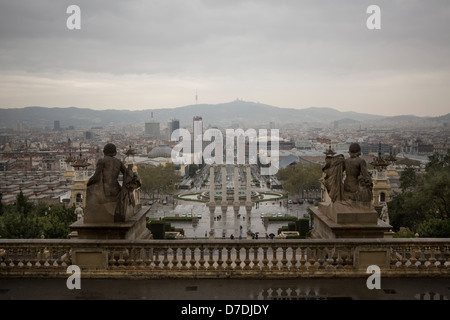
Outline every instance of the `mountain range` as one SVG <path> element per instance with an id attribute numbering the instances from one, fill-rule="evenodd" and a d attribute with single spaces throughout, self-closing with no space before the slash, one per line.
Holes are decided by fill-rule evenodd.
<path id="1" fill-rule="evenodd" d="M 421 117 L 410 115 L 389 117 L 371 114 L 352 112 L 342 112 L 332 108 L 326 108 L 312 107 L 303 109 L 283 108 L 259 103 L 236 100 L 231 102 L 218 104 L 199 104 L 173 108 L 139 110 L 135 111 L 127 110 L 99 110 L 72 107 L 64 108 L 30 107 L 10 109 L 0 109 L 0 128 L 12 128 L 16 123 L 21 123 L 26 127 L 52 127 L 55 120 L 59 120 L 62 127 L 72 126 L 77 127 L 134 124 L 141 124 L 153 120 L 158 121 L 165 125 L 169 119 L 175 118 L 179 120 L 182 127 L 192 125 L 193 116 L 201 116 L 205 125 L 229 125 L 235 123 L 243 124 L 247 126 L 254 124 L 268 124 L 272 122 L 277 124 L 296 123 L 323 124 L 336 122 L 340 124 L 363 123 L 368 122 L 389 125 L 398 125 L 402 123 L 412 125 L 422 125 L 450 122 L 450 114 L 438 117 Z"/>

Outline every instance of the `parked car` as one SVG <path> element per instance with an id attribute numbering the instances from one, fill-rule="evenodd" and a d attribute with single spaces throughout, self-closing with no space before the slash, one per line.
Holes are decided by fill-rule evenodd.
<path id="1" fill-rule="evenodd" d="M 162 202 L 163 205 L 166 205 L 167 203 L 166 199 L 165 201 L 164 199 Z"/>
<path id="2" fill-rule="evenodd" d="M 288 204 L 292 204 L 294 202 L 292 200 L 288 200 Z"/>
<path id="3" fill-rule="evenodd" d="M 293 204 L 297 204 L 298 203 L 295 199 L 293 202 Z"/>
<path id="4" fill-rule="evenodd" d="M 153 201 L 149 201 L 148 204 L 149 205 L 153 205 Z"/>
<path id="5" fill-rule="evenodd" d="M 301 205 L 305 202 L 303 201 L 305 200 L 301 199 L 297 202 Z"/>
<path id="6" fill-rule="evenodd" d="M 282 217 L 283 216 L 282 213 L 278 213 L 277 215 L 278 217 Z"/>
<path id="7" fill-rule="evenodd" d="M 200 213 L 198 213 L 197 216 L 200 220 L 202 218 L 202 214 Z"/>

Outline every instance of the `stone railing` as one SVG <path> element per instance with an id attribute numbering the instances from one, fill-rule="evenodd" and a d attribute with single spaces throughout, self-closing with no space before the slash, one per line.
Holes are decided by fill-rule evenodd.
<path id="1" fill-rule="evenodd" d="M 114 240 L 24 240 L 0 239 L 0 277 L 68 277 L 66 270 L 69 265 L 80 265 L 83 277 L 100 278 L 289 278 L 312 277 L 350 277 L 367 276 L 367 268 L 370 264 L 379 266 L 383 275 L 396 277 L 407 276 L 437 276 L 448 277 L 450 273 L 450 239 L 345 239 L 323 240 L 167 240 L 148 240 L 136 241 Z"/>

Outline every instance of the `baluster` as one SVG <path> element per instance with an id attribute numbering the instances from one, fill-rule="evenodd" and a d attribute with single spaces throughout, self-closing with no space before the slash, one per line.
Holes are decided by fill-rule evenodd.
<path id="1" fill-rule="evenodd" d="M 405 246 L 400 249 L 402 250 L 401 257 L 401 264 L 400 268 L 403 269 L 404 269 L 408 266 L 406 264 L 408 260 L 407 261 L 406 252 L 407 248 Z"/>
<path id="2" fill-rule="evenodd" d="M 120 267 L 124 267 L 125 260 L 124 259 L 124 251 L 123 253 L 124 249 L 123 248 L 119 248 L 119 258 L 117 262 L 118 262 L 118 266 Z"/>
<path id="3" fill-rule="evenodd" d="M 172 270 L 179 270 L 178 263 L 178 248 L 173 248 L 172 251 L 173 258 L 172 259 Z"/>
<path id="4" fill-rule="evenodd" d="M 219 247 L 218 250 L 218 255 L 217 266 L 216 270 L 224 270 L 223 264 L 224 262 L 222 258 L 222 254 L 223 248 Z"/>
<path id="5" fill-rule="evenodd" d="M 66 267 L 70 266 L 72 263 L 71 250 L 69 247 L 65 249 L 65 254 L 64 263 Z"/>
<path id="6" fill-rule="evenodd" d="M 58 268 L 62 266 L 63 260 L 63 255 L 64 253 L 63 248 L 60 247 L 56 249 L 57 254 L 57 258 L 55 262 L 56 266 L 57 268 L 58 266 Z"/>
<path id="7" fill-rule="evenodd" d="M 325 269 L 324 262 L 325 262 L 324 255 L 325 255 L 324 253 L 325 249 L 322 247 L 320 247 L 319 249 L 318 247 L 319 257 L 317 260 L 319 264 L 318 269 Z"/>
<path id="8" fill-rule="evenodd" d="M 287 247 L 285 246 L 283 246 L 281 247 L 282 251 L 282 257 L 281 262 L 282 264 L 280 268 L 282 270 L 288 270 L 287 264 L 288 262 L 286 255 Z"/>
<path id="9" fill-rule="evenodd" d="M 299 266 L 299 270 L 301 270 L 302 271 L 307 269 L 306 262 L 307 262 L 306 257 L 307 259 L 307 249 L 305 248 L 300 248 L 300 255 Z"/>
<path id="10" fill-rule="evenodd" d="M 10 267 L 11 262 L 12 264 L 11 255 L 11 250 L 13 249 L 9 248 L 6 248 L 5 251 L 4 262 L 6 267 Z"/>
<path id="11" fill-rule="evenodd" d="M 144 251 L 146 256 L 144 262 L 144 264 L 147 268 L 152 269 L 154 268 L 153 263 L 153 256 L 154 252 L 153 248 L 145 248 Z"/>
<path id="12" fill-rule="evenodd" d="M 186 270 L 188 269 L 187 265 L 186 252 L 187 249 L 188 248 L 185 247 L 181 248 L 182 256 L 180 271 L 181 270 Z"/>
<path id="13" fill-rule="evenodd" d="M 419 247 L 420 249 L 420 258 L 418 259 L 420 263 L 419 268 L 419 269 L 423 269 L 427 267 L 425 263 L 426 263 L 427 260 L 425 255 L 426 249 L 426 247 Z"/>
<path id="14" fill-rule="evenodd" d="M 334 256 L 335 254 L 335 248 L 325 248 L 325 251 L 327 255 L 326 264 L 326 268 L 329 269 L 334 269 L 336 264 Z"/>
<path id="15" fill-rule="evenodd" d="M 313 248 L 309 247 L 307 248 L 308 256 L 308 261 L 309 265 L 308 270 L 311 269 L 317 269 L 316 260 L 316 254 L 317 248 Z"/>
<path id="16" fill-rule="evenodd" d="M 236 255 L 235 264 L 235 270 L 240 270 L 242 269 L 241 265 L 240 252 L 241 248 L 235 248 Z"/>
<path id="17" fill-rule="evenodd" d="M 416 269 L 418 268 L 417 263 L 417 255 L 418 251 L 416 246 L 412 246 L 411 249 L 410 256 L 411 254 L 410 261 L 411 264 L 410 264 L 409 268 Z"/>
<path id="18" fill-rule="evenodd" d="M 258 270 L 260 269 L 259 262 L 258 253 L 259 249 L 258 246 L 255 246 L 253 249 L 254 256 L 253 259 L 253 265 L 251 269 L 254 270 Z"/>
<path id="19" fill-rule="evenodd" d="M 231 251 L 234 249 L 231 247 L 227 248 L 226 247 L 227 253 L 227 258 L 226 263 L 227 265 L 226 270 L 233 270 L 232 264 Z"/>
<path id="20" fill-rule="evenodd" d="M 154 269 L 156 270 L 160 270 L 161 268 L 160 263 L 161 265 L 160 254 L 160 250 L 163 250 L 159 248 L 155 248 L 154 253 L 154 259 L 153 261 L 154 265 Z"/>
<path id="21" fill-rule="evenodd" d="M 136 249 L 133 247 L 128 248 L 130 249 L 126 249 L 126 252 L 129 254 L 125 256 L 126 260 L 125 264 L 128 268 L 135 269 L 136 267 Z"/>
<path id="22" fill-rule="evenodd" d="M 18 259 L 17 266 L 22 267 L 24 267 L 26 264 L 25 259 L 26 261 L 26 251 L 23 247 L 19 247 L 17 251 L 17 255 L 16 259 L 17 261 Z"/>
<path id="23" fill-rule="evenodd" d="M 277 255 L 277 251 L 278 247 L 276 247 L 272 246 L 272 257 L 271 266 L 271 270 L 277 270 L 279 269 L 278 264 Z"/>
<path id="24" fill-rule="evenodd" d="M 19 250 L 21 249 L 17 248 L 13 248 L 15 249 L 12 249 L 12 255 L 11 260 L 12 262 L 14 267 L 18 267 L 19 265 L 20 260 L 19 257 Z"/>
<path id="25" fill-rule="evenodd" d="M 115 258 L 115 248 L 110 248 L 109 251 L 109 258 L 108 265 L 111 267 L 116 267 L 117 260 Z"/>
<path id="26" fill-rule="evenodd" d="M 38 260 L 37 257 L 37 248 L 35 247 L 30 247 L 30 252 L 29 267 L 31 268 L 35 267 Z"/>
<path id="27" fill-rule="evenodd" d="M 337 258 L 336 256 L 335 264 L 335 268 L 336 270 L 340 270 L 344 268 L 343 263 L 344 262 L 342 258 L 341 253 L 342 249 L 338 247 L 336 249 Z"/>
<path id="28" fill-rule="evenodd" d="M 392 247 L 391 264 L 392 266 L 396 268 L 400 268 L 401 263 L 400 258 L 401 260 L 400 252 L 399 254 L 400 247 Z"/>
<path id="29" fill-rule="evenodd" d="M 430 256 L 429 261 L 430 263 L 429 268 L 437 268 L 436 265 L 436 261 L 437 261 L 435 257 L 435 253 L 436 247 L 430 247 Z"/>
<path id="30" fill-rule="evenodd" d="M 290 270 L 298 270 L 297 263 L 297 252 L 298 246 L 292 246 L 291 248 L 292 252 L 292 255 L 290 263 Z"/>
<path id="31" fill-rule="evenodd" d="M 200 249 L 199 247 L 200 253 L 199 265 L 198 270 L 206 270 L 206 267 L 204 266 L 206 261 L 205 262 L 204 255 L 204 251 L 205 249 L 202 245 Z"/>
<path id="32" fill-rule="evenodd" d="M 207 270 L 215 270 L 215 269 L 214 262 L 215 264 L 214 257 L 214 252 L 215 248 L 210 248 L 208 249 L 209 253 L 209 254 Z"/>
<path id="33" fill-rule="evenodd" d="M 38 259 L 39 267 L 43 267 L 45 263 L 45 251 L 46 249 L 41 247 L 38 254 Z"/>
<path id="34" fill-rule="evenodd" d="M 438 247 L 439 255 L 438 263 L 439 262 L 438 268 L 442 269 L 443 268 L 445 267 L 445 261 L 446 263 L 445 256 L 445 247 L 442 245 Z"/>
<path id="35" fill-rule="evenodd" d="M 190 268 L 188 269 L 195 270 L 197 269 L 196 265 L 195 252 L 195 248 L 191 248 L 190 251 L 191 251 Z"/>
<path id="36" fill-rule="evenodd" d="M 168 254 L 169 248 L 165 248 L 163 249 L 164 255 L 164 257 L 162 262 L 163 266 L 163 270 L 167 270 L 169 269 L 168 264 L 169 266 Z"/>
<path id="37" fill-rule="evenodd" d="M 269 261 L 267 255 L 268 247 L 263 247 L 263 257 L 262 264 L 263 262 L 262 270 L 269 270 L 269 265 L 268 267 Z"/>
<path id="38" fill-rule="evenodd" d="M 136 250 L 135 263 L 136 267 L 140 269 L 144 268 L 145 266 L 143 258 L 143 254 L 144 250 L 142 247 L 138 247 L 134 250 Z"/>
<path id="39" fill-rule="evenodd" d="M 54 267 L 54 261 L 55 263 L 54 254 L 55 254 L 54 249 L 55 249 L 52 245 L 50 248 L 49 246 L 48 252 L 49 250 L 49 254 L 48 261 L 49 267 Z"/>
<path id="40" fill-rule="evenodd" d="M 243 269 L 245 270 L 249 270 L 251 269 L 250 265 L 251 261 L 249 255 L 250 257 L 250 252 L 251 248 L 249 247 L 244 248 L 245 250 L 246 258 L 245 256 L 244 264 L 245 264 Z"/>

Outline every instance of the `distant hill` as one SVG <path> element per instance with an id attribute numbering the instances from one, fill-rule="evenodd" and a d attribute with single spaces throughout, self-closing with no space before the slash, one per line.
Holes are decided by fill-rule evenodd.
<path id="1" fill-rule="evenodd" d="M 27 127 L 48 127 L 53 128 L 53 122 L 59 119 L 61 127 L 76 126 L 103 126 L 113 124 L 142 124 L 150 119 L 153 112 L 154 119 L 165 124 L 170 118 L 176 118 L 180 120 L 181 126 L 191 126 L 193 116 L 201 116 L 205 124 L 229 125 L 234 122 L 244 123 L 248 125 L 257 124 L 267 124 L 272 121 L 278 124 L 287 123 L 331 123 L 336 121 L 340 123 L 353 123 L 369 121 L 373 122 L 382 121 L 398 123 L 400 121 L 410 121 L 429 119 L 412 116 L 389 117 L 355 112 L 342 112 L 335 109 L 312 107 L 303 109 L 283 108 L 258 103 L 236 100 L 231 102 L 212 105 L 208 104 L 191 105 L 173 108 L 140 110 L 136 111 L 122 110 L 96 110 L 84 108 L 59 108 L 31 107 L 11 109 L 0 109 L 0 128 L 11 128 L 17 123 L 22 123 Z M 437 121 L 448 122 L 450 117 L 449 115 L 433 118 Z"/>

